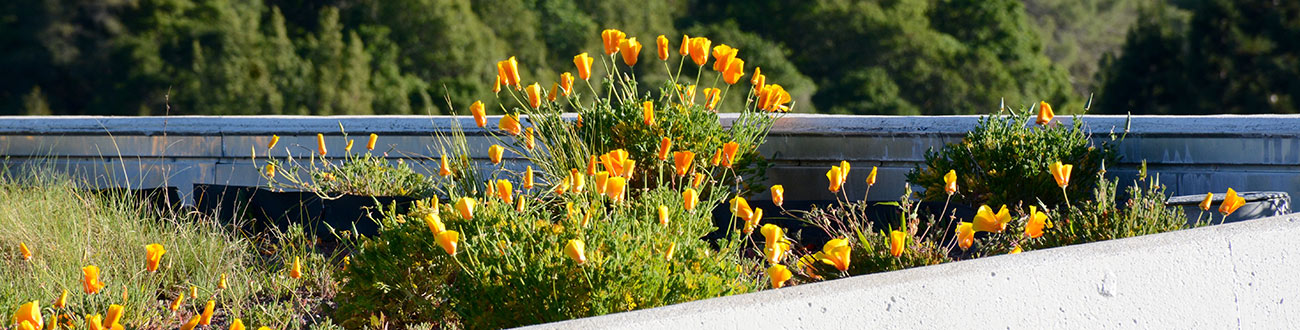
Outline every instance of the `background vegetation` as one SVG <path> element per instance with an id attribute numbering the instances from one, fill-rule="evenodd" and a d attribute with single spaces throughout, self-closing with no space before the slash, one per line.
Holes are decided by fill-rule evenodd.
<path id="1" fill-rule="evenodd" d="M 584 50 L 597 49 L 599 30 L 616 26 L 648 43 L 663 32 L 676 46 L 682 33 L 723 38 L 763 65 L 763 73 L 787 86 L 803 112 L 874 114 L 931 114 L 986 113 L 1002 98 L 1017 106 L 1048 99 L 1063 113 L 1079 113 L 1088 94 L 1095 94 L 1100 112 L 1147 114 L 1242 113 L 1293 113 L 1300 110 L 1300 46 L 1288 41 L 1300 40 L 1300 2 L 1261 0 L 868 0 L 759 1 L 503 0 L 497 1 L 431 0 L 219 1 L 215 0 L 46 0 L 3 2 L 0 15 L 0 114 L 434 114 L 447 112 L 444 95 L 461 107 L 478 99 L 489 101 L 494 68 L 489 60 L 518 55 L 523 76 L 546 82 L 571 69 L 568 59 Z M 637 68 L 639 80 L 656 85 L 666 79 L 659 68 L 648 65 Z"/>

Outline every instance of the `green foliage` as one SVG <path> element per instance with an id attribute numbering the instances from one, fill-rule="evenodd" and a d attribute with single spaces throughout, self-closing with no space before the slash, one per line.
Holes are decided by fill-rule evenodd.
<path id="1" fill-rule="evenodd" d="M 1118 54 L 1125 43 L 1125 33 L 1137 20 L 1140 5 L 1158 2 L 1146 0 L 1024 0 L 1026 14 L 1033 22 L 1032 26 L 1042 38 L 1045 54 L 1058 66 L 1068 71 L 1075 96 L 1093 94 L 1099 87 L 1095 80 L 1103 66 L 1102 58 L 1108 54 Z"/>
<path id="2" fill-rule="evenodd" d="M 996 209 L 998 205 L 1036 204 L 1040 202 L 1050 206 L 1062 204 L 1064 196 L 1047 167 L 1055 161 L 1073 165 L 1073 174 L 1065 190 L 1071 198 L 1080 200 L 1091 198 L 1088 194 L 1098 181 L 1089 174 L 1101 171 L 1105 162 L 1114 163 L 1117 157 L 1113 150 L 1115 138 L 1097 145 L 1090 140 L 1091 134 L 1076 115 L 1070 126 L 1054 121 L 1045 126 L 1034 124 L 1036 110 L 1032 107 L 1023 111 L 1009 110 L 981 118 L 978 125 L 959 142 L 949 144 L 939 151 L 929 150 L 926 155 L 924 164 L 909 172 L 907 181 L 925 188 L 924 200 L 942 201 L 950 197 L 945 191 L 944 175 L 953 169 L 957 174 L 957 192 L 953 201 L 973 206 L 987 204 Z"/>
<path id="3" fill-rule="evenodd" d="M 1190 222 L 1180 207 L 1167 207 L 1164 202 L 1168 199 L 1165 186 L 1161 184 L 1158 176 L 1151 178 L 1141 175 L 1126 189 L 1124 195 L 1117 195 L 1118 179 L 1110 180 L 1104 179 L 1104 171 L 1097 174 L 1098 184 L 1094 193 L 1096 198 L 1089 200 L 1078 200 L 1071 206 L 1056 214 L 1051 214 L 1052 228 L 1046 229 L 1043 238 L 1031 240 L 1029 246 L 1035 248 L 1046 248 L 1094 242 L 1167 232 L 1181 229 Z M 1144 167 L 1141 172 L 1146 172 Z"/>
<path id="4" fill-rule="evenodd" d="M 1185 11 L 1161 3 L 1142 10 L 1139 23 L 1130 30 L 1122 56 L 1112 60 L 1104 78 L 1099 102 L 1112 111 L 1142 114 L 1251 113 L 1300 113 L 1300 98 L 1293 79 L 1300 73 L 1300 51 L 1292 42 L 1300 37 L 1300 3 L 1262 0 L 1237 1 L 1213 0 L 1196 2 L 1189 5 L 1192 13 L 1189 20 Z"/>

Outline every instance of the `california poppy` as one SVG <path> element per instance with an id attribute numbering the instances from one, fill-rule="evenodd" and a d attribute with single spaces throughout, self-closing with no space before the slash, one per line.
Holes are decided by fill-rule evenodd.
<path id="1" fill-rule="evenodd" d="M 210 325 L 215 306 L 215 300 L 209 300 L 206 304 L 202 313 L 199 321 L 199 325 Z M 105 321 L 108 321 L 108 318 L 106 317 Z M 110 310 L 110 316 L 111 314 L 111 308 Z"/>
<path id="2" fill-rule="evenodd" d="M 722 152 L 721 165 L 724 167 L 730 168 L 733 164 L 738 151 L 739 145 L 736 141 L 732 141 L 723 145 Z"/>
<path id="3" fill-rule="evenodd" d="M 294 261 L 291 267 L 289 274 L 290 278 L 296 279 L 301 278 L 302 274 L 301 269 L 301 265 L 299 257 L 295 257 Z"/>
<path id="4" fill-rule="evenodd" d="M 683 35 L 681 43 L 679 47 L 679 55 L 686 56 L 690 55 L 689 50 L 691 38 L 687 35 Z"/>
<path id="5" fill-rule="evenodd" d="M 60 309 L 65 308 L 67 304 L 68 290 L 64 289 L 59 297 L 54 304 L 54 308 L 56 309 Z"/>
<path id="6" fill-rule="evenodd" d="M 839 166 L 832 166 L 832 169 L 828 170 L 826 174 L 828 181 L 828 190 L 833 193 L 838 193 L 840 190 L 844 181 L 843 178 L 843 173 Z"/>
<path id="7" fill-rule="evenodd" d="M 847 271 L 850 263 L 851 247 L 846 239 L 837 238 L 829 241 L 825 244 L 820 254 L 820 259 L 823 263 L 834 266 L 841 271 Z"/>
<path id="8" fill-rule="evenodd" d="M 742 219 L 749 219 L 753 214 L 753 209 L 749 205 L 745 199 L 739 196 L 735 196 L 730 202 L 730 210 L 733 215 L 737 218 Z"/>
<path id="9" fill-rule="evenodd" d="M 42 328 L 44 324 L 44 320 L 42 316 L 38 301 L 32 301 L 27 303 L 20 305 L 17 312 L 13 315 L 15 324 L 22 326 L 24 324 L 30 324 L 30 326 L 38 330 Z"/>
<path id="10" fill-rule="evenodd" d="M 721 90 L 716 88 L 706 88 L 702 91 L 705 99 L 704 104 L 706 110 L 714 110 L 716 107 L 720 99 L 720 94 Z"/>
<path id="11" fill-rule="evenodd" d="M 507 180 L 496 180 L 496 189 L 497 195 L 505 202 L 510 204 L 513 200 L 513 186 L 511 182 Z"/>
<path id="12" fill-rule="evenodd" d="M 1206 196 L 1203 201 L 1199 204 L 1199 207 L 1204 211 L 1208 211 L 1211 207 L 1211 206 L 1213 199 L 1213 193 L 1211 192 L 1207 192 Z"/>
<path id="13" fill-rule="evenodd" d="M 535 83 L 524 89 L 527 95 L 530 107 L 536 109 L 540 107 L 542 101 L 541 88 L 539 84 Z"/>
<path id="14" fill-rule="evenodd" d="M 1053 176 L 1059 187 L 1064 188 L 1068 186 L 1072 168 L 1072 165 L 1066 164 L 1064 165 L 1058 161 L 1049 165 L 1049 171 Z"/>
<path id="15" fill-rule="evenodd" d="M 654 109 L 652 101 L 644 101 L 643 104 L 643 123 L 648 126 L 654 126 Z"/>
<path id="16" fill-rule="evenodd" d="M 444 251 L 450 255 L 455 255 L 457 250 L 457 246 L 460 236 L 458 232 L 453 230 L 447 230 L 438 234 L 436 237 L 437 244 L 444 249 Z"/>
<path id="17" fill-rule="evenodd" d="M 525 130 L 525 134 L 524 143 L 526 149 L 531 150 L 535 148 L 535 138 L 534 131 L 532 127 L 527 127 Z"/>
<path id="18" fill-rule="evenodd" d="M 1050 104 L 1044 101 L 1040 102 L 1039 110 L 1037 116 L 1036 123 L 1040 125 L 1045 125 L 1051 122 L 1054 117 L 1054 114 Z"/>
<path id="19" fill-rule="evenodd" d="M 371 133 L 368 140 L 367 145 L 367 149 L 373 151 L 375 148 L 377 142 L 377 138 L 378 138 L 377 134 Z"/>
<path id="20" fill-rule="evenodd" d="M 1239 208 L 1245 204 L 1244 197 L 1240 197 L 1234 189 L 1229 188 L 1225 196 L 1224 200 L 1220 206 L 1219 211 L 1225 218 Z"/>
<path id="21" fill-rule="evenodd" d="M 567 256 L 574 260 L 577 264 L 581 265 L 586 262 L 585 251 L 585 244 L 580 240 L 572 239 L 568 241 L 565 247 L 564 252 Z"/>
<path id="22" fill-rule="evenodd" d="M 905 248 L 905 243 L 908 235 L 904 232 L 895 230 L 890 232 L 890 252 L 892 256 L 897 257 L 901 256 Z"/>
<path id="23" fill-rule="evenodd" d="M 481 101 L 476 101 L 471 104 L 469 108 L 475 122 L 478 127 L 483 128 L 486 126 L 486 116 L 484 106 Z"/>
<path id="24" fill-rule="evenodd" d="M 620 51 L 620 45 L 626 36 L 624 32 L 614 29 L 606 29 L 601 33 L 605 54 L 610 55 Z"/>
<path id="25" fill-rule="evenodd" d="M 605 194 L 611 198 L 614 203 L 619 203 L 624 199 L 624 195 L 627 179 L 623 177 L 615 177 L 608 180 L 607 181 L 605 189 Z"/>
<path id="26" fill-rule="evenodd" d="M 490 161 L 494 164 L 498 164 L 501 162 L 504 151 L 504 148 L 499 145 L 493 144 L 495 145 L 490 146 L 489 151 L 489 155 Z"/>
<path id="27" fill-rule="evenodd" d="M 954 194 L 957 190 L 957 176 L 954 169 L 950 171 L 944 175 L 945 187 L 945 192 L 950 195 Z"/>
<path id="28" fill-rule="evenodd" d="M 708 38 L 701 37 L 690 38 L 689 53 L 693 62 L 699 66 L 703 66 L 708 61 L 711 42 Z"/>
<path id="29" fill-rule="evenodd" d="M 25 261 L 30 260 L 32 256 L 32 254 L 28 247 L 26 246 L 24 242 L 20 242 L 20 247 L 19 245 L 21 257 Z"/>
<path id="30" fill-rule="evenodd" d="M 198 326 L 201 320 L 201 315 L 195 315 L 186 323 L 181 326 L 180 330 L 192 330 Z M 88 322 L 89 324 L 89 317 Z"/>
<path id="31" fill-rule="evenodd" d="M 969 249 L 973 245 L 975 232 L 973 224 L 970 222 L 962 222 L 957 227 L 955 231 L 957 232 L 958 245 L 964 250 Z"/>
<path id="32" fill-rule="evenodd" d="M 874 185 L 876 182 L 878 167 L 874 166 L 873 167 L 868 176 L 866 180 L 866 182 L 870 187 L 870 185 Z"/>
<path id="33" fill-rule="evenodd" d="M 986 205 L 981 205 L 978 210 L 973 222 L 974 230 L 987 232 L 1000 233 L 1004 230 L 1006 225 L 1011 219 L 1007 208 L 1004 204 L 997 213 L 994 213 L 991 208 Z"/>
<path id="34" fill-rule="evenodd" d="M 782 288 L 788 280 L 792 279 L 792 274 L 785 265 L 778 264 L 774 264 L 767 269 L 767 273 L 769 276 L 771 284 L 773 288 Z"/>
<path id="35" fill-rule="evenodd" d="M 658 205 L 657 210 L 658 219 L 661 225 L 667 225 L 669 222 L 669 210 L 667 206 L 663 205 Z"/>
<path id="36" fill-rule="evenodd" d="M 784 195 L 784 189 L 782 185 L 773 185 L 770 189 L 772 201 L 776 206 L 781 207 L 783 203 Z"/>
<path id="37" fill-rule="evenodd" d="M 1030 208 L 1030 212 L 1027 219 L 1025 229 L 1025 234 L 1031 238 L 1040 238 L 1043 234 L 1043 230 L 1046 224 L 1047 216 L 1046 214 L 1037 211 L 1036 207 L 1031 205 Z"/>
<path id="38" fill-rule="evenodd" d="M 577 69 L 579 79 L 589 80 L 591 73 L 591 69 L 593 62 L 593 58 L 584 52 L 584 53 L 574 56 L 574 63 Z"/>
<path id="39" fill-rule="evenodd" d="M 683 200 L 683 208 L 688 211 L 692 211 L 696 206 L 698 202 L 698 193 L 692 188 L 687 188 L 682 192 Z"/>
<path id="40" fill-rule="evenodd" d="M 736 58 L 731 60 L 727 67 L 723 73 L 723 78 L 726 83 L 733 85 L 741 80 L 740 79 L 744 74 L 744 59 Z"/>
<path id="41" fill-rule="evenodd" d="M 658 58 L 662 60 L 667 60 L 669 55 L 669 42 L 665 35 L 659 35 L 656 40 Z"/>
<path id="42" fill-rule="evenodd" d="M 458 212 L 462 219 L 468 220 L 472 220 L 476 202 L 473 198 L 469 197 L 462 197 L 456 201 L 455 206 Z"/>
<path id="43" fill-rule="evenodd" d="M 166 253 L 166 251 L 162 245 L 158 244 L 150 244 L 146 246 L 146 270 L 149 272 L 155 272 L 158 268 L 162 255 Z"/>
<path id="44" fill-rule="evenodd" d="M 678 176 L 683 176 L 687 174 L 693 161 L 695 154 L 690 151 L 679 151 L 677 152 L 673 152 L 675 174 Z"/>
<path id="45" fill-rule="evenodd" d="M 99 280 L 100 271 L 98 267 L 93 265 L 82 267 L 83 275 L 83 289 L 86 294 L 94 294 L 100 291 L 106 284 Z"/>
<path id="46" fill-rule="evenodd" d="M 629 66 L 633 66 L 637 63 L 640 51 L 642 50 L 643 45 L 637 41 L 635 37 L 624 39 L 619 42 L 619 51 L 625 63 Z"/>
<path id="47" fill-rule="evenodd" d="M 442 154 L 441 157 L 440 164 L 439 175 L 444 177 L 452 175 L 453 173 L 449 164 L 446 154 Z"/>
<path id="48" fill-rule="evenodd" d="M 559 87 L 563 96 L 569 96 L 573 91 L 573 87 L 574 79 L 571 73 L 565 71 L 560 77 Z"/>
<path id="49" fill-rule="evenodd" d="M 720 45 L 713 47 L 712 54 L 714 56 L 715 60 L 713 67 L 714 71 L 721 73 L 728 69 L 731 61 L 735 58 L 738 53 L 738 49 L 736 49 L 724 44 L 720 44 Z"/>
<path id="50" fill-rule="evenodd" d="M 327 154 L 327 150 L 324 139 L 323 134 L 318 133 L 317 136 L 318 148 L 318 152 L 320 156 L 324 156 Z"/>
<path id="51" fill-rule="evenodd" d="M 499 121 L 499 128 L 504 131 L 512 135 L 519 135 L 522 130 L 517 116 L 511 115 L 506 115 L 501 117 Z"/>
<path id="52" fill-rule="evenodd" d="M 662 137 L 659 146 L 658 155 L 658 159 L 662 161 L 667 160 L 669 153 L 672 148 L 672 140 L 667 137 Z"/>

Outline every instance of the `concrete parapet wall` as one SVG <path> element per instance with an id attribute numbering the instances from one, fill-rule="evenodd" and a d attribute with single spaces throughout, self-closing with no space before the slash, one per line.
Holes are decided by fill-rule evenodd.
<path id="1" fill-rule="evenodd" d="M 1300 282 L 1295 279 L 1300 266 L 1300 246 L 1294 243 L 1300 232 L 1300 216 L 1290 215 L 1118 240 L 993 257 L 803 285 L 611 315 L 532 326 L 536 329 L 995 329 L 1120 328 L 1141 329 L 1272 329 L 1295 328 L 1300 322 Z"/>
<path id="2" fill-rule="evenodd" d="M 83 176 L 100 185 L 143 187 L 174 186 L 187 196 L 193 183 L 256 185 L 263 183 L 252 161 L 254 145 L 261 158 L 272 133 L 283 137 L 273 156 L 306 155 L 315 149 L 315 133 L 326 133 L 332 155 L 339 155 L 346 142 L 340 138 L 340 124 L 362 143 L 369 132 L 381 135 L 378 151 L 387 151 L 390 158 L 407 158 L 418 169 L 437 169 L 423 157 L 435 156 L 433 132 L 448 130 L 455 121 L 464 128 L 475 157 L 486 160 L 486 149 L 493 141 L 467 117 L 391 116 L 344 116 L 322 117 L 276 116 L 180 116 L 172 117 L 0 117 L 0 152 L 9 167 L 36 161 Z M 1285 115 L 1217 116 L 1134 116 L 1129 123 L 1124 116 L 1082 116 L 1096 139 L 1108 139 L 1108 132 L 1131 131 L 1118 149 L 1123 158 L 1120 164 L 1107 164 L 1111 173 L 1130 178 L 1143 158 L 1174 194 L 1201 194 L 1233 187 L 1239 190 L 1281 191 L 1300 195 L 1300 116 Z M 892 200 L 903 192 L 904 175 L 923 160 L 925 151 L 959 139 L 977 123 L 978 116 L 852 116 L 791 114 L 779 119 L 761 150 L 775 165 L 767 175 L 771 184 L 786 183 L 788 199 L 828 200 L 833 197 L 819 184 L 792 184 L 823 181 L 826 168 L 845 159 L 857 170 L 880 165 L 879 180 L 872 193 L 872 200 Z M 863 194 L 866 171 L 853 171 L 846 189 L 851 196 Z M 730 122 L 734 115 L 723 115 L 724 122 Z M 495 126 L 498 116 L 488 119 Z"/>

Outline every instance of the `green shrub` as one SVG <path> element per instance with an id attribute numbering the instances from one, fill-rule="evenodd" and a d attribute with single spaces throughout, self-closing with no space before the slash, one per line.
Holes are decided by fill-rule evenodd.
<path id="1" fill-rule="evenodd" d="M 430 184 L 425 176 L 416 172 L 402 160 L 398 160 L 396 164 L 383 157 L 374 155 L 374 150 L 354 153 L 351 149 L 356 140 L 350 140 L 346 134 L 342 138 L 349 141 L 348 147 L 344 152 L 344 159 L 338 164 L 319 158 L 314 153 L 306 159 L 306 164 L 291 156 L 282 159 L 269 158 L 262 166 L 261 172 L 272 188 L 309 191 L 324 195 L 395 196 L 424 197 L 431 195 Z"/>
<path id="2" fill-rule="evenodd" d="M 1076 114 L 1069 127 L 1055 121 L 1045 126 L 1034 124 L 1034 107 L 1024 111 L 1006 111 L 981 118 L 978 125 L 959 142 L 949 144 L 939 151 L 928 151 L 923 166 L 918 166 L 907 175 L 908 181 L 925 188 L 924 200 L 943 201 L 948 197 L 944 189 L 944 174 L 953 169 L 958 175 L 958 191 L 953 201 L 973 206 L 985 204 L 992 206 L 1042 203 L 1053 207 L 1063 202 L 1062 192 L 1049 172 L 1048 165 L 1057 161 L 1073 165 L 1073 177 L 1066 190 L 1071 199 L 1086 200 L 1099 179 L 1089 174 L 1101 171 L 1103 162 L 1115 163 L 1118 158 L 1113 149 L 1117 138 L 1112 134 L 1111 140 L 1097 145 L 1090 140 L 1091 134 Z"/>
<path id="3" fill-rule="evenodd" d="M 1146 169 L 1142 167 L 1140 176 L 1130 186 L 1126 187 L 1124 196 L 1117 194 L 1119 179 L 1109 180 L 1103 178 L 1105 172 L 1100 172 L 1096 175 L 1099 184 L 1094 193 L 1096 199 L 1075 201 L 1059 215 L 1051 215 L 1053 227 L 1046 230 L 1041 240 L 1030 240 L 1030 246 L 1037 248 L 1055 247 L 1154 234 L 1182 229 L 1190 222 L 1181 208 L 1165 206 L 1165 202 L 1168 198 L 1165 186 L 1160 183 L 1159 176 L 1152 178 L 1145 175 Z"/>

